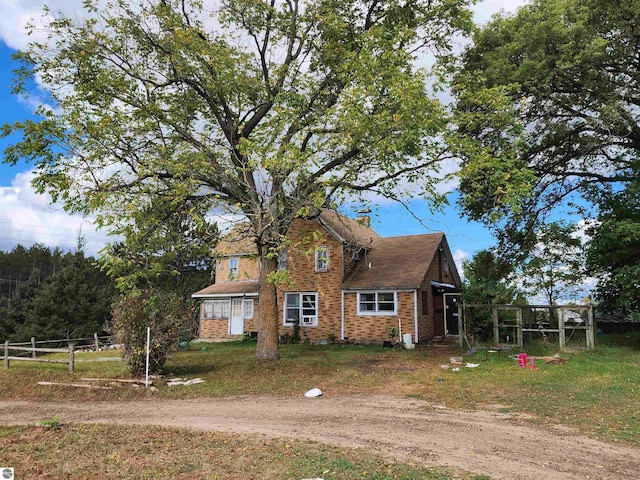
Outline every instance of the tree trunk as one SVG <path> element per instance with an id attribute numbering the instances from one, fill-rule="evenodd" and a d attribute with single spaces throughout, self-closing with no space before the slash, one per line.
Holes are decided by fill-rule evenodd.
<path id="1" fill-rule="evenodd" d="M 267 258 L 267 248 L 263 246 L 260 250 L 260 255 L 261 267 L 259 279 L 260 284 L 259 301 L 258 336 L 255 359 L 258 361 L 272 361 L 280 359 L 279 348 L 279 329 L 277 296 L 276 285 L 269 281 L 269 275 L 277 269 L 277 258 Z"/>

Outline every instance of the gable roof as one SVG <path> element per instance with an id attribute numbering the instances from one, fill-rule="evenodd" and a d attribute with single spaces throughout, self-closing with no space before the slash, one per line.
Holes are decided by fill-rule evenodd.
<path id="1" fill-rule="evenodd" d="M 332 233 L 339 241 L 344 242 L 362 247 L 369 247 L 374 241 L 380 237 L 370 226 L 350 218 L 329 210 L 322 210 L 319 216 L 319 222 Z"/>
<path id="2" fill-rule="evenodd" d="M 370 246 L 375 239 L 380 238 L 378 234 L 369 226 L 358 221 L 329 210 L 322 210 L 317 218 L 320 224 L 330 232 L 338 241 L 366 248 Z M 245 222 L 240 222 L 233 227 L 219 242 L 216 248 L 217 254 L 223 256 L 248 255 L 257 255 L 257 249 L 252 237 L 249 224 Z"/>
<path id="3" fill-rule="evenodd" d="M 444 238 L 444 233 L 427 234 L 379 238 L 372 243 L 371 248 L 358 264 L 355 270 L 343 284 L 343 289 L 382 288 L 419 288 L 425 277 L 434 257 Z"/>
<path id="4" fill-rule="evenodd" d="M 250 225 L 245 222 L 240 222 L 233 226 L 233 227 L 219 242 L 215 250 L 217 254 L 223 256 L 246 255 L 253 255 L 257 254 L 257 249 L 250 230 Z"/>

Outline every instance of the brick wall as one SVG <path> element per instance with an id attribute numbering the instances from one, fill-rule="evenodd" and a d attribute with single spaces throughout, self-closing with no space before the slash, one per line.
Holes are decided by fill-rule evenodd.
<path id="1" fill-rule="evenodd" d="M 214 339 L 223 338 L 227 337 L 228 329 L 229 324 L 227 319 L 204 319 L 203 320 L 201 316 L 200 329 L 200 338 L 207 339 Z"/>
<path id="2" fill-rule="evenodd" d="M 414 312 L 414 292 L 398 292 L 398 315 L 372 315 L 370 316 L 357 314 L 357 293 L 353 292 L 345 293 L 345 336 L 351 341 L 379 342 L 391 340 L 386 330 L 389 328 L 398 327 L 398 319 L 400 319 L 403 334 L 410 333 L 415 341 Z"/>
<path id="3" fill-rule="evenodd" d="M 255 256 L 238 256 L 238 278 L 229 278 L 229 257 L 224 257 L 219 259 L 216 264 L 216 283 L 225 283 L 231 281 L 238 281 L 255 280 L 259 278 L 259 259 Z"/>
<path id="4" fill-rule="evenodd" d="M 420 292 L 418 297 L 422 298 L 422 292 L 425 292 L 427 297 L 427 304 L 425 309 L 422 301 L 419 301 L 419 341 L 425 341 L 431 339 L 434 335 L 435 326 L 434 321 L 435 316 L 434 309 L 434 290 L 431 285 L 431 281 L 435 281 L 443 283 L 447 283 L 456 285 L 456 278 L 453 273 L 456 267 L 454 261 L 447 244 L 443 241 L 442 250 L 437 252 L 428 270 Z"/>
<path id="5" fill-rule="evenodd" d="M 204 302 L 202 302 L 200 306 L 200 330 L 199 337 L 205 339 L 212 339 L 235 338 L 237 337 L 228 335 L 229 323 L 229 319 L 204 319 Z M 258 304 L 257 299 L 254 299 L 254 314 L 253 318 L 244 320 L 244 333 L 257 332 Z"/>
<path id="6" fill-rule="evenodd" d="M 284 292 L 318 292 L 318 327 L 300 327 L 300 337 L 312 340 L 326 339 L 330 336 L 340 337 L 341 321 L 342 245 L 315 220 L 295 219 L 289 231 L 288 238 L 291 243 L 288 249 L 288 266 L 289 274 L 293 284 L 279 286 L 278 291 L 279 321 L 281 334 L 292 333 L 293 327 L 283 326 L 284 300 Z M 318 244 L 328 248 L 329 262 L 328 270 L 324 272 L 315 272 L 315 248 Z"/>

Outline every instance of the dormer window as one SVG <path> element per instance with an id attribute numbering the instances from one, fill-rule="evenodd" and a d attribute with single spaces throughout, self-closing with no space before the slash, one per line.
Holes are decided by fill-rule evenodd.
<path id="1" fill-rule="evenodd" d="M 238 257 L 233 257 L 229 259 L 229 278 L 232 279 L 237 279 L 238 277 L 238 269 L 239 261 Z"/>
<path id="2" fill-rule="evenodd" d="M 329 264 L 329 260 L 328 247 L 326 246 L 317 246 L 315 250 L 315 272 L 324 272 L 328 271 Z"/>

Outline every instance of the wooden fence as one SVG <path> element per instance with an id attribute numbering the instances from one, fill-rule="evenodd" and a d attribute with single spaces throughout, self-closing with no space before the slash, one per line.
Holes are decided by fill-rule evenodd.
<path id="1" fill-rule="evenodd" d="M 75 363 L 75 345 L 73 342 L 69 342 L 69 348 L 41 348 L 25 347 L 12 345 L 7 341 L 5 341 L 4 348 L 4 354 L 3 358 L 4 362 L 4 368 L 8 370 L 11 360 L 24 361 L 32 361 L 46 363 L 57 363 L 68 364 L 70 373 L 74 373 Z M 49 353 L 64 353 L 68 352 L 69 356 L 68 359 L 48 359 L 35 356 L 36 352 Z M 8 352 L 12 350 L 17 351 L 32 352 L 33 356 L 32 357 L 10 356 Z"/>
<path id="2" fill-rule="evenodd" d="M 93 337 L 89 338 L 36 341 L 35 337 L 32 337 L 30 342 L 16 343 L 12 344 L 5 340 L 3 354 L 4 368 L 8 369 L 10 365 L 10 361 L 28 361 L 46 363 L 69 364 L 69 372 L 73 373 L 75 368 L 75 355 L 78 346 L 97 351 L 100 349 L 100 339 L 109 337 L 99 337 L 96 332 Z M 38 357 L 37 353 L 68 353 L 68 358 L 64 359 L 54 359 Z M 55 348 L 41 347 L 35 346 L 38 344 L 52 344 L 67 343 L 68 347 Z M 27 356 L 9 355 L 10 351 L 31 353 L 31 356 Z"/>
<path id="3" fill-rule="evenodd" d="M 459 324 L 461 331 L 466 332 L 469 314 L 473 310 L 486 312 L 493 325 L 493 341 L 495 345 L 523 346 L 525 334 L 535 338 L 546 339 L 549 334 L 557 335 L 559 347 L 564 347 L 576 331 L 584 331 L 584 342 L 587 348 L 595 349 L 595 324 L 592 306 L 588 304 L 566 305 L 530 305 L 458 304 Z M 536 314 L 539 310 L 546 312 L 545 322 L 536 320 Z M 524 322 L 525 313 L 534 319 Z M 463 346 L 463 334 L 459 342 Z"/>

